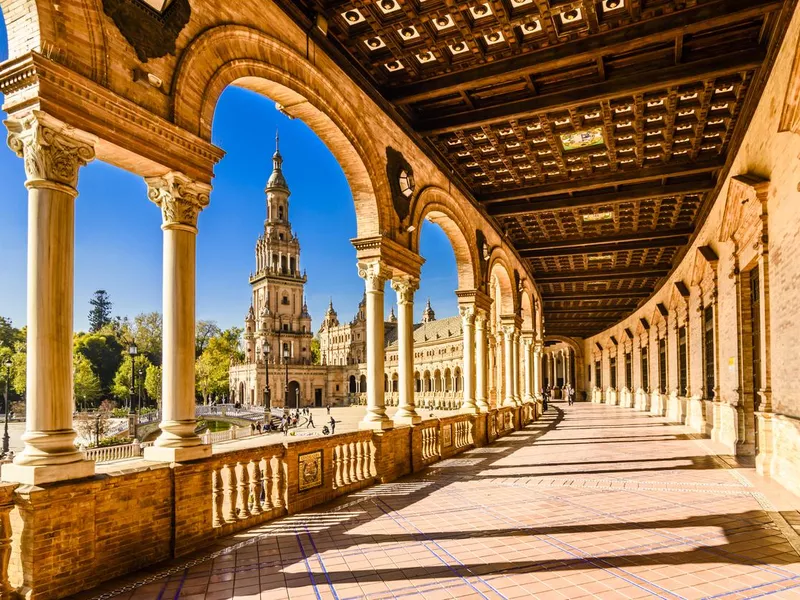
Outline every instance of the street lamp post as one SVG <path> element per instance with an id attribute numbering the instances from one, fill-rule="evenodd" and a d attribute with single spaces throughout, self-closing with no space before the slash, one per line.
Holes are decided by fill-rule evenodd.
<path id="1" fill-rule="evenodd" d="M 299 407 L 300 391 L 299 386 L 296 390 L 296 409 L 299 413 Z"/>
<path id="2" fill-rule="evenodd" d="M 262 356 L 265 364 L 266 382 L 264 390 L 264 403 L 265 409 L 271 410 L 271 396 L 270 391 L 269 368 L 268 366 L 269 362 L 270 346 L 267 342 L 266 344 L 262 346 Z"/>
<path id="3" fill-rule="evenodd" d="M 285 380 L 284 409 L 288 410 L 289 397 L 288 382 L 288 366 L 289 352 L 288 347 L 284 347 L 283 352 L 283 356 L 285 367 Z"/>
<path id="4" fill-rule="evenodd" d="M 3 441 L 3 454 L 4 456 L 8 455 L 10 447 L 9 444 L 10 441 L 8 428 L 9 424 L 9 398 L 10 376 L 12 361 L 8 358 L 4 364 L 6 368 L 5 388 L 4 405 L 5 417 Z"/>

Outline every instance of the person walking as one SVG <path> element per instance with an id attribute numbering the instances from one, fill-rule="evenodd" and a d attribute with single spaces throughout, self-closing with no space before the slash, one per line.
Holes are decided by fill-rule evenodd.
<path id="1" fill-rule="evenodd" d="M 315 426 L 313 420 L 313 415 L 309 410 L 308 417 L 306 428 L 311 427 L 311 428 L 315 428 Z"/>
<path id="2" fill-rule="evenodd" d="M 329 422 L 331 430 L 331 434 L 332 436 L 335 432 L 336 421 L 335 420 L 332 416 Z"/>
<path id="3" fill-rule="evenodd" d="M 326 405 L 327 413 L 329 416 L 331 412 L 331 406 L 329 403 Z"/>
<path id="4" fill-rule="evenodd" d="M 571 405 L 570 406 L 574 404 L 575 396 L 575 390 L 572 384 L 568 384 L 568 390 L 567 388 L 568 398 L 568 405 Z"/>
<path id="5" fill-rule="evenodd" d="M 251 434 L 251 435 L 255 435 L 256 428 L 254 423 L 251 422 L 250 426 Z"/>

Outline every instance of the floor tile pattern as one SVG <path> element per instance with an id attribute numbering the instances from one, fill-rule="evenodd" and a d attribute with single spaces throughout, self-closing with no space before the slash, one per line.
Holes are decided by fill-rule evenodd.
<path id="1" fill-rule="evenodd" d="M 542 420 L 493 444 L 436 464 L 416 476 L 349 495 L 333 505 L 278 520 L 222 541 L 207 553 L 159 572 L 143 573 L 107 584 L 80 598 L 128 600 L 206 600 L 241 599 L 378 600 L 410 597 L 508 599 L 650 598 L 687 599 L 800 598 L 800 558 L 768 513 L 759 490 L 730 468 L 685 428 L 627 409 L 599 405 L 554 403 Z M 788 522 L 800 520 L 792 511 L 784 514 Z"/>

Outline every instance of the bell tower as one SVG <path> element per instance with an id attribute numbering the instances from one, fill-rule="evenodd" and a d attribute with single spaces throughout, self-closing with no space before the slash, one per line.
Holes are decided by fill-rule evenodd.
<path id="1" fill-rule="evenodd" d="M 291 364 L 309 364 L 311 360 L 311 341 L 312 337 L 311 320 L 305 301 L 304 286 L 307 280 L 305 273 L 300 271 L 300 243 L 292 229 L 289 217 L 289 203 L 290 189 L 282 171 L 283 159 L 279 147 L 279 136 L 276 131 L 275 151 L 272 157 L 273 168 L 265 187 L 266 216 L 263 234 L 258 238 L 255 249 L 256 271 L 251 275 L 253 322 L 245 323 L 254 329 L 253 335 L 252 361 L 263 360 L 265 354 L 271 363 L 279 363 L 285 359 Z"/>

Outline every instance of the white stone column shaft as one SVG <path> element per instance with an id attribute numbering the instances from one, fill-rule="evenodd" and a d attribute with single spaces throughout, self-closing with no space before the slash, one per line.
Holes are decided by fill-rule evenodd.
<path id="1" fill-rule="evenodd" d="M 366 294 L 366 317 L 367 409 L 364 417 L 358 426 L 362 429 L 388 429 L 393 427 L 393 421 L 386 415 L 384 388 L 384 289 L 388 274 L 379 261 L 365 263 L 359 263 L 358 267 L 360 276 L 365 280 Z"/>
<path id="2" fill-rule="evenodd" d="M 162 410 L 161 433 L 152 447 L 146 448 L 144 456 L 148 460 L 176 462 L 196 459 L 211 455 L 211 445 L 204 445 L 196 433 L 195 398 L 195 316 L 196 294 L 196 239 L 198 213 L 208 205 L 211 186 L 193 181 L 181 173 L 171 172 L 161 177 L 147 178 L 148 197 L 162 210 L 163 249 L 163 325 Z"/>
<path id="3" fill-rule="evenodd" d="M 523 399 L 526 403 L 532 401 L 532 395 L 531 391 L 532 385 L 531 347 L 530 343 L 527 339 L 523 339 L 524 376 L 524 395 Z"/>
<path id="4" fill-rule="evenodd" d="M 419 423 L 422 419 L 415 410 L 414 369 L 413 311 L 414 294 L 418 286 L 418 281 L 409 279 L 397 279 L 392 281 L 392 288 L 397 292 L 398 312 L 397 318 L 398 336 L 398 376 L 399 408 L 393 419 L 396 423 L 414 424 Z"/>
<path id="5" fill-rule="evenodd" d="M 94 463 L 83 459 L 83 455 L 74 446 L 75 433 L 72 420 L 74 406 L 72 363 L 73 340 L 74 254 L 74 207 L 79 168 L 95 158 L 94 138 L 73 130 L 43 112 L 35 111 L 23 119 L 6 121 L 9 147 L 24 160 L 28 193 L 27 302 L 27 375 L 26 419 L 23 451 L 16 456 L 13 463 L 2 466 L 2 480 L 34 485 L 94 475 Z"/>
<path id="6" fill-rule="evenodd" d="M 504 389 L 505 395 L 504 400 L 504 404 L 512 406 L 516 404 L 514 397 L 514 380 L 513 355 L 514 333 L 514 328 L 510 326 L 503 327 L 504 351 L 504 358 L 503 356 L 505 378 Z"/>
<path id="7" fill-rule="evenodd" d="M 484 311 L 478 309 L 475 319 L 475 338 L 476 388 L 475 399 L 477 407 L 480 412 L 488 412 L 489 408 L 487 386 L 487 347 L 486 324 L 486 315 Z"/>
<path id="8" fill-rule="evenodd" d="M 462 318 L 463 334 L 463 365 L 462 369 L 464 382 L 463 389 L 463 400 L 461 411 L 467 413 L 475 413 L 479 412 L 475 400 L 475 306 L 460 306 L 460 313 Z"/>
<path id="9" fill-rule="evenodd" d="M 540 342 L 536 342 L 534 346 L 533 371 L 533 395 L 538 400 L 541 396 L 542 382 L 541 377 L 542 347 Z"/>

